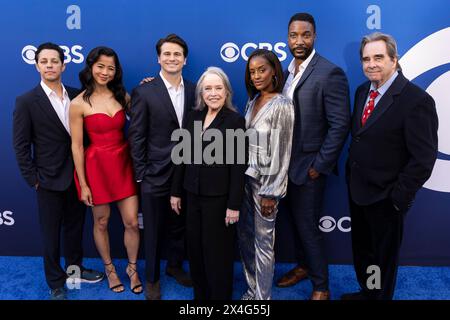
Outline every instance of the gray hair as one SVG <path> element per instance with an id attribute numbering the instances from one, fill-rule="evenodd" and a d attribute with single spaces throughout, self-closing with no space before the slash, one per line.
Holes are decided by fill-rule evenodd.
<path id="1" fill-rule="evenodd" d="M 396 68 L 401 71 L 401 68 L 399 62 L 398 64 L 399 55 L 398 57 L 397 45 L 395 40 L 391 35 L 382 33 L 380 32 L 374 32 L 374 33 L 364 36 L 361 41 L 360 48 L 360 58 L 362 61 L 363 54 L 363 50 L 367 43 L 378 41 L 384 41 L 386 45 L 388 55 L 392 60 L 397 59 L 397 63 Z"/>
<path id="2" fill-rule="evenodd" d="M 197 83 L 196 90 L 196 103 L 195 110 L 203 110 L 206 106 L 202 95 L 203 91 L 203 87 L 204 80 L 207 75 L 213 74 L 218 76 L 222 81 L 224 85 L 226 92 L 227 96 L 226 98 L 224 107 L 236 112 L 236 108 L 232 105 L 232 96 L 233 94 L 230 82 L 228 77 L 222 69 L 218 67 L 208 67 L 204 73 L 200 77 Z"/>

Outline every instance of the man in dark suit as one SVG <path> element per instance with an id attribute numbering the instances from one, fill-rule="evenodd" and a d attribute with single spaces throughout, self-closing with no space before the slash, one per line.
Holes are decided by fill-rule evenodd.
<path id="1" fill-rule="evenodd" d="M 45 43 L 39 46 L 35 54 L 36 67 L 41 76 L 41 82 L 37 87 L 21 96 L 17 97 L 13 120 L 13 142 L 17 160 L 21 173 L 28 184 L 36 189 L 40 224 L 44 246 L 44 264 L 46 280 L 51 292 L 51 299 L 65 299 L 66 295 L 64 285 L 68 276 L 60 264 L 60 234 L 62 228 L 66 270 L 69 265 L 79 267 L 82 282 L 97 282 L 103 279 L 103 274 L 95 271 L 82 268 L 82 234 L 86 209 L 83 203 L 78 200 L 73 178 L 74 174 L 74 166 L 72 158 L 68 113 L 70 101 L 78 94 L 78 90 L 63 85 L 61 81 L 61 75 L 65 68 L 63 50 L 55 44 Z"/>
<path id="2" fill-rule="evenodd" d="M 328 267 L 322 232 L 318 228 L 327 176 L 336 168 L 337 161 L 347 136 L 350 122 L 350 108 L 348 82 L 343 70 L 319 55 L 314 48 L 316 30 L 314 18 L 309 13 L 297 13 L 291 17 L 288 27 L 288 45 L 294 58 L 285 74 L 286 81 L 283 94 L 292 99 L 295 107 L 295 121 L 293 142 L 290 165 L 287 197 L 295 227 L 295 233 L 299 240 L 297 252 L 300 263 L 277 281 L 277 287 L 288 287 L 309 276 L 313 285 L 312 300 L 329 300 L 328 275 Z"/>
<path id="3" fill-rule="evenodd" d="M 193 286 L 189 276 L 183 271 L 182 266 L 185 250 L 185 219 L 184 214 L 178 215 L 170 208 L 170 192 L 173 169 L 171 158 L 171 152 L 176 143 L 171 141 L 172 132 L 182 126 L 188 113 L 194 105 L 195 95 L 195 85 L 182 77 L 182 70 L 186 62 L 188 47 L 184 40 L 172 33 L 165 38 L 159 40 L 156 46 L 161 71 L 155 79 L 136 88 L 132 94 L 131 121 L 129 129 L 129 137 L 134 165 L 136 179 L 140 183 L 143 215 L 146 268 L 146 298 L 152 300 L 161 299 L 160 286 L 160 262 L 162 242 L 165 236 L 164 228 L 167 228 L 167 261 L 166 274 L 174 277 L 181 284 L 185 286 Z"/>
<path id="4" fill-rule="evenodd" d="M 360 86 L 356 91 L 351 130 L 352 137 L 347 164 L 347 178 L 352 226 L 352 245 L 355 271 L 362 291 L 355 293 L 342 295 L 342 299 L 384 299 L 389 300 L 393 298 L 405 215 L 411 206 L 416 193 L 430 176 L 437 156 L 438 143 L 437 139 L 438 119 L 433 98 L 420 88 L 414 85 L 403 76 L 398 61 L 396 41 L 388 34 L 374 33 L 363 38 L 361 43 L 360 54 L 363 70 L 369 81 Z"/>

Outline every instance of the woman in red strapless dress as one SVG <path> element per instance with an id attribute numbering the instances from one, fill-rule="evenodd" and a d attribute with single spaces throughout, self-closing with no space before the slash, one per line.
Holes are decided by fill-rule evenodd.
<path id="1" fill-rule="evenodd" d="M 123 131 L 126 120 L 126 108 L 129 104 L 129 98 L 122 82 L 122 71 L 117 54 L 112 49 L 104 47 L 97 47 L 90 52 L 86 60 L 86 67 L 79 73 L 83 91 L 71 102 L 70 111 L 70 125 L 72 141 L 72 149 L 75 166 L 75 180 L 80 200 L 92 208 L 94 220 L 94 240 L 105 265 L 105 270 L 111 290 L 118 293 L 125 289 L 118 276 L 111 260 L 108 230 L 108 223 L 110 215 L 110 203 L 116 202 L 121 215 L 125 228 L 124 240 L 129 260 L 126 272 L 130 279 L 131 292 L 138 294 L 144 292 L 138 275 L 136 263 L 139 245 L 138 213 L 138 199 L 129 146 Z M 85 150 L 83 144 L 83 135 L 86 131 L 90 141 L 89 145 Z"/>

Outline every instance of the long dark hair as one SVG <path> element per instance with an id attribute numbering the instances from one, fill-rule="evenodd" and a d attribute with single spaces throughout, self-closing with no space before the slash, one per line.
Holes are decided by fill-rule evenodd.
<path id="1" fill-rule="evenodd" d="M 283 89 L 283 72 L 281 64 L 277 56 L 273 52 L 266 49 L 255 49 L 251 54 L 248 59 L 245 72 L 245 80 L 246 90 L 248 95 L 251 100 L 260 92 L 253 85 L 250 75 L 249 66 L 251 59 L 258 56 L 264 58 L 269 64 L 273 69 L 275 74 L 272 80 L 273 86 L 273 92 L 281 93 Z"/>
<path id="2" fill-rule="evenodd" d="M 116 53 L 113 49 L 104 46 L 100 46 L 91 50 L 88 55 L 86 59 L 86 64 L 83 70 L 79 74 L 79 79 L 81 83 L 82 87 L 82 91 L 85 90 L 83 96 L 83 100 L 87 102 L 91 106 L 90 98 L 94 91 L 95 87 L 94 80 L 92 74 L 92 68 L 94 64 L 98 61 L 101 55 L 113 57 L 115 62 L 115 74 L 113 80 L 108 82 L 107 86 L 113 93 L 115 98 L 120 104 L 123 108 L 127 108 L 126 91 L 122 81 L 123 72 L 120 64 L 119 59 Z"/>

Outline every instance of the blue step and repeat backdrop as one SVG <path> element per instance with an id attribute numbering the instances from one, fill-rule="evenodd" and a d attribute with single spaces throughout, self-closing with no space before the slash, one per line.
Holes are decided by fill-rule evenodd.
<path id="1" fill-rule="evenodd" d="M 67 67 L 62 77 L 67 85 L 79 87 L 78 74 L 89 51 L 97 45 L 108 45 L 117 51 L 124 69 L 124 80 L 129 93 L 144 76 L 157 74 L 159 69 L 155 47 L 156 40 L 170 33 L 177 33 L 187 41 L 190 51 L 183 74 L 194 82 L 208 66 L 220 66 L 229 75 L 235 92 L 234 103 L 242 113 L 246 100 L 244 81 L 244 70 L 247 57 L 256 47 L 273 49 L 286 69 L 291 59 L 287 44 L 287 23 L 293 13 L 307 11 L 315 17 L 317 25 L 316 49 L 321 54 L 343 68 L 349 78 L 352 101 L 355 89 L 364 79 L 358 56 L 359 43 L 362 36 L 377 30 L 394 35 L 398 42 L 400 62 L 407 77 L 430 93 L 436 101 L 440 121 L 439 136 L 439 157 L 431 178 L 417 196 L 415 204 L 407 218 L 401 260 L 402 264 L 425 265 L 445 265 L 450 263 L 450 89 L 450 2 L 446 0 L 394 0 L 301 1 L 287 0 L 278 1 L 268 0 L 229 1 L 217 0 L 105 0 L 92 1 L 19 0 L 0 2 L 1 55 L 0 102 L 0 255 L 41 255 L 41 242 L 34 191 L 25 184 L 16 164 L 12 146 L 12 114 L 16 96 L 36 86 L 40 78 L 33 64 L 34 50 L 42 42 L 53 41 L 64 48 Z M 351 263 L 350 231 L 351 227 L 344 176 L 329 177 L 323 216 L 319 226 L 325 234 L 330 263 Z M 285 211 L 282 207 L 278 220 L 276 249 L 278 261 L 293 261 L 294 255 L 293 237 Z M 119 215 L 115 210 L 110 227 L 113 255 L 124 256 L 122 227 Z M 92 217 L 88 211 L 84 241 L 87 256 L 97 256 L 92 237 Z M 343 173 L 348 144 L 340 157 L 339 168 Z"/>

